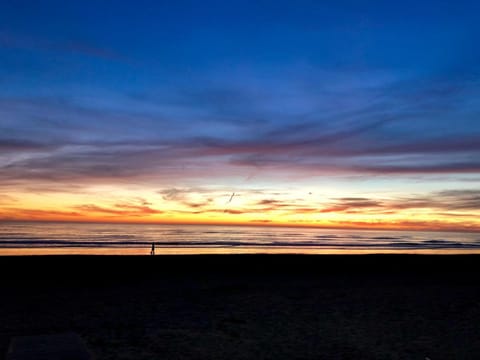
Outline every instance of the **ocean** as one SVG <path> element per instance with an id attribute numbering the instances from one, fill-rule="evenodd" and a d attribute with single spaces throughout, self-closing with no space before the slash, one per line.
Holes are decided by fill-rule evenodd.
<path id="1" fill-rule="evenodd" d="M 354 230 L 247 226 L 175 225 L 127 224 L 59 223 L 24 222 L 2 222 L 0 226 L 0 255 L 71 254 L 110 254 L 121 255 L 142 254 L 149 255 L 152 243 L 155 243 L 155 254 L 204 254 L 227 253 L 273 253 L 324 254 L 412 253 L 452 254 L 465 253 L 480 253 L 480 233 L 390 231 Z"/>

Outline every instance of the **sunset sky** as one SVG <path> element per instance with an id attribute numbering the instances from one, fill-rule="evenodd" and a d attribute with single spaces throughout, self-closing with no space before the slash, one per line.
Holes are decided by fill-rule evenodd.
<path id="1" fill-rule="evenodd" d="M 480 2 L 476 1 L 177 1 L 4 1 L 0 5 L 0 220 L 37 220 L 296 225 L 334 227 L 451 230 L 480 230 Z"/>

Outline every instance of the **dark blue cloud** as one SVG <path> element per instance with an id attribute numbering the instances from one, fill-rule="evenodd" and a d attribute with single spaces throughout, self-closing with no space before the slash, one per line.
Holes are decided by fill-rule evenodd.
<path id="1" fill-rule="evenodd" d="M 129 179 L 159 176 L 207 176 L 198 168 L 211 167 L 226 170 L 248 167 L 297 171 L 400 175 L 479 173 L 480 144 L 480 74 L 477 66 L 480 54 L 476 43 L 480 30 L 476 17 L 478 4 L 466 1 L 455 2 L 421 1 L 398 4 L 372 1 L 360 4 L 352 1 L 319 2 L 255 1 L 160 2 L 152 1 L 104 3 L 47 1 L 41 3 L 20 1 L 3 3 L 0 9 L 0 180 L 33 179 L 64 181 Z"/>

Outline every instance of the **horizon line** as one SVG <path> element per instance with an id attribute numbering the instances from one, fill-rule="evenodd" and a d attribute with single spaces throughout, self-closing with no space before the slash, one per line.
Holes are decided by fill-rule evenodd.
<path id="1" fill-rule="evenodd" d="M 304 228 L 315 229 L 338 230 L 361 231 L 393 231 L 416 232 L 447 232 L 470 233 L 480 233 L 480 228 L 431 228 L 421 227 L 415 228 L 397 227 L 384 225 L 374 226 L 333 226 L 309 224 L 292 224 L 288 223 L 258 222 L 245 223 L 225 222 L 172 222 L 146 221 L 107 221 L 101 220 L 97 221 L 93 220 L 63 220 L 59 219 L 55 220 L 43 219 L 0 219 L 0 223 L 54 223 L 71 224 L 99 224 L 132 225 L 150 225 L 183 226 L 230 226 L 249 227 L 292 228 Z"/>

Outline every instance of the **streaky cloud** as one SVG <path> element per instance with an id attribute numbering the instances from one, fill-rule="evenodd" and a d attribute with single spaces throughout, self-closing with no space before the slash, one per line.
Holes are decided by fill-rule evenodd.
<path id="1" fill-rule="evenodd" d="M 103 214 L 115 216 L 143 216 L 155 214 L 160 214 L 164 213 L 163 211 L 154 209 L 148 206 L 143 205 L 121 204 L 116 204 L 111 207 L 100 206 L 93 204 L 76 205 L 75 210 L 83 212 L 89 215 L 92 214 Z"/>
<path id="2" fill-rule="evenodd" d="M 121 55 L 114 51 L 105 47 L 100 47 L 86 41 L 75 41 L 71 40 L 55 41 L 37 36 L 15 34 L 10 32 L 0 31 L 0 47 L 15 49 L 30 50 L 51 51 L 63 53 L 71 53 L 93 57 L 106 60 L 125 61 L 126 57 Z"/>
<path id="3" fill-rule="evenodd" d="M 439 164 L 422 164 L 400 165 L 388 165 L 366 166 L 356 166 L 352 169 L 357 172 L 384 174 L 395 174 L 399 175 L 406 174 L 455 174 L 476 173 L 480 173 L 480 162 L 473 160 L 470 162 L 450 162 Z"/>

